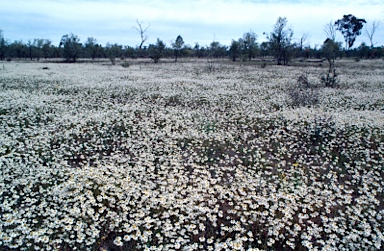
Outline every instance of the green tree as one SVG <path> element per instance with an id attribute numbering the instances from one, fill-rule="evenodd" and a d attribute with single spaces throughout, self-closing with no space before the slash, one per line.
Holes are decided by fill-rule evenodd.
<path id="1" fill-rule="evenodd" d="M 54 47 L 55 46 L 53 46 L 51 41 L 47 39 L 45 39 L 42 46 L 42 52 L 45 59 L 52 57 L 53 57 Z"/>
<path id="2" fill-rule="evenodd" d="M 206 52 L 205 47 L 202 47 L 198 44 L 200 43 L 195 43 L 195 46 L 193 47 L 194 55 L 198 57 L 199 58 L 203 57 L 205 53 Z"/>
<path id="3" fill-rule="evenodd" d="M 333 69 L 335 60 L 340 50 L 340 48 L 339 43 L 336 42 L 331 39 L 327 38 L 323 44 L 321 48 L 322 55 L 325 57 L 328 62 L 330 66 L 331 69 L 332 67 Z"/>
<path id="4" fill-rule="evenodd" d="M 260 46 L 260 56 L 265 57 L 269 55 L 269 48 L 270 50 L 269 42 L 265 42 L 265 41 L 261 43 Z"/>
<path id="5" fill-rule="evenodd" d="M 367 58 L 369 57 L 370 47 L 364 42 L 362 42 L 360 46 L 357 48 L 359 56 L 362 60 L 362 58 Z"/>
<path id="6" fill-rule="evenodd" d="M 153 63 L 158 63 L 160 59 L 163 55 L 165 48 L 166 47 L 163 41 L 158 38 L 157 39 L 157 43 L 155 44 L 150 44 L 148 47 L 149 57 L 155 62 Z"/>
<path id="7" fill-rule="evenodd" d="M 27 44 L 28 52 L 28 57 L 31 59 L 29 60 L 33 60 L 35 47 L 32 41 L 30 40 L 28 40 Z"/>
<path id="8" fill-rule="evenodd" d="M 11 45 L 10 43 L 9 50 L 10 51 L 9 53 L 10 55 L 9 56 L 17 57 L 17 58 L 21 59 L 21 57 L 26 57 L 27 55 L 27 50 L 28 50 L 26 46 L 23 42 L 22 40 L 17 41 L 16 39 Z"/>
<path id="9" fill-rule="evenodd" d="M 44 42 L 44 39 L 34 39 L 34 43 L 33 41 L 34 47 L 34 54 L 38 61 L 41 60 L 39 59 L 43 56 L 43 52 L 42 50 Z"/>
<path id="10" fill-rule="evenodd" d="M 177 60 L 182 51 L 184 43 L 183 39 L 179 34 L 178 36 L 175 41 L 175 42 L 172 43 L 172 46 L 174 50 L 175 60 L 176 63 L 177 61 Z"/>
<path id="11" fill-rule="evenodd" d="M 135 58 L 137 57 L 135 48 L 126 45 L 125 47 L 124 45 L 124 56 L 127 57 L 131 58 Z"/>
<path id="12" fill-rule="evenodd" d="M 231 61 L 236 61 L 236 60 L 239 56 L 241 52 L 241 43 L 240 41 L 232 40 L 231 44 L 229 48 L 229 50 L 230 58 L 233 60 Z"/>
<path id="13" fill-rule="evenodd" d="M 251 32 L 244 33 L 242 40 L 243 44 L 242 43 L 244 55 L 245 54 L 247 56 L 248 60 L 251 60 L 251 58 L 256 56 L 257 49 L 257 45 L 256 40 L 257 40 L 257 36 L 254 32 L 250 31 Z"/>
<path id="14" fill-rule="evenodd" d="M 366 23 L 367 22 L 363 19 L 359 19 L 354 16 L 354 15 L 350 14 L 348 15 L 344 15 L 342 19 L 337 20 L 335 23 L 336 29 L 340 31 L 343 35 L 346 43 L 346 50 L 349 50 L 353 45 L 355 41 L 357 36 L 361 35 L 361 31 L 363 27 L 364 23 Z"/>
<path id="15" fill-rule="evenodd" d="M 116 44 L 113 44 L 107 43 L 106 48 L 106 53 L 112 64 L 115 65 L 116 61 L 116 57 L 117 57 L 121 56 L 122 52 L 122 46 L 115 43 Z"/>
<path id="16" fill-rule="evenodd" d="M 216 58 L 225 56 L 227 55 L 227 51 L 228 47 L 224 45 L 222 45 L 217 41 L 212 41 L 208 49 L 209 53 L 209 56 L 212 57 Z"/>
<path id="17" fill-rule="evenodd" d="M 322 54 L 326 59 L 328 63 L 329 67 L 328 70 L 327 75 L 322 77 L 321 80 L 325 83 L 326 87 L 334 87 L 337 83 L 336 77 L 337 77 L 335 66 L 335 60 L 338 53 L 340 49 L 340 44 L 336 42 L 331 39 L 327 38 L 323 44 L 321 50 Z"/>
<path id="18" fill-rule="evenodd" d="M 60 43 L 60 47 L 63 46 L 63 55 L 66 61 L 69 62 L 73 61 L 74 63 L 78 59 L 82 50 L 82 45 L 79 41 L 81 40 L 76 35 L 72 34 L 68 35 L 67 33 L 67 35 L 63 35 L 63 36 Z"/>
<path id="19" fill-rule="evenodd" d="M 101 46 L 97 44 L 97 40 L 96 39 L 92 37 L 88 37 L 86 42 L 85 43 L 85 50 L 87 54 L 87 56 L 92 58 L 93 61 L 100 53 L 101 51 Z"/>
<path id="20" fill-rule="evenodd" d="M 291 29 L 287 28 L 287 18 L 285 18 L 279 17 L 276 22 L 274 26 L 273 31 L 268 38 L 269 38 L 269 42 L 270 48 L 274 54 L 277 60 L 277 64 L 280 65 L 282 64 L 287 65 L 290 59 L 291 55 L 292 44 L 291 42 L 293 34 L 293 32 Z"/>
<path id="21" fill-rule="evenodd" d="M 7 43 L 4 37 L 3 32 L 0 28 L 0 60 L 4 60 L 7 49 Z"/>

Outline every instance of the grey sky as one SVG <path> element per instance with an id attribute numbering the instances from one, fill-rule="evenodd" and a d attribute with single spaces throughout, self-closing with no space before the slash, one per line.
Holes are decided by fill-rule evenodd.
<path id="1" fill-rule="evenodd" d="M 180 34 L 187 44 L 193 45 L 197 42 L 201 45 L 207 45 L 214 40 L 224 44 L 229 45 L 232 39 L 237 39 L 250 29 L 258 35 L 258 42 L 266 41 L 263 32 L 270 32 L 278 17 L 287 17 L 289 27 L 293 29 L 295 42 L 305 33 L 308 33 L 311 46 L 322 43 L 326 38 L 323 29 L 325 24 L 341 18 L 345 14 L 352 14 L 360 18 L 366 18 L 368 28 L 374 20 L 380 20 L 384 15 L 384 1 L 349 1 L 311 0 L 307 1 L 295 0 L 285 1 L 271 0 L 267 1 L 255 0 L 197 0 L 193 1 L 181 0 L 150 0 L 142 1 L 120 0 L 116 1 L 108 0 L 34 0 L 1 0 L 0 5 L 0 26 L 6 39 L 11 42 L 22 39 L 26 43 L 28 39 L 41 38 L 50 39 L 57 46 L 63 34 L 73 33 L 80 37 L 81 42 L 85 42 L 88 37 L 93 37 L 104 46 L 107 42 L 133 46 L 139 45 L 139 34 L 132 28 L 136 23 L 136 19 L 142 21 L 144 26 L 150 25 L 147 33 L 149 37 L 147 44 L 155 42 L 158 37 L 169 45 Z M 384 45 L 384 26 L 375 33 L 374 40 L 379 45 Z M 361 35 L 355 42 L 356 47 L 364 41 L 369 44 L 367 36 Z M 344 41 L 342 35 L 338 34 L 338 40 Z"/>

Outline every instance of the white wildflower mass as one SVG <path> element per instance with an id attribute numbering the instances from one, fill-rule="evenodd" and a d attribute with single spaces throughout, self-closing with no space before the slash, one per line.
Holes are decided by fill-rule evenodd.
<path id="1" fill-rule="evenodd" d="M 0 250 L 190 250 L 384 250 L 384 244 L 384 71 L 384 61 L 376 60 L 340 64 L 340 82 L 337 88 L 323 88 L 318 77 L 327 68 L 319 66 L 295 67 L 268 66 L 263 68 L 250 64 L 235 64 L 228 61 L 216 61 L 215 71 L 206 71 L 206 61 L 188 60 L 178 63 L 147 64 L 133 59 L 128 68 L 97 63 L 62 64 L 47 63 L 5 62 L 0 73 Z M 317 87 L 318 104 L 295 107 L 288 93 L 304 70 Z"/>

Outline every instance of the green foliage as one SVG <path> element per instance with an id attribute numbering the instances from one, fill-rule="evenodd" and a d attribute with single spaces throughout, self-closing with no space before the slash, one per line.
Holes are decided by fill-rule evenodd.
<path id="1" fill-rule="evenodd" d="M 257 41 L 257 36 L 254 32 L 250 31 L 245 33 L 244 34 L 242 40 L 241 39 L 242 45 L 242 49 L 243 53 L 248 59 L 249 60 L 256 55 L 257 50 L 257 46 L 256 39 Z"/>
<path id="2" fill-rule="evenodd" d="M 79 57 L 82 49 L 82 46 L 80 42 L 79 44 L 80 39 L 76 35 L 72 34 L 68 35 L 68 34 L 63 36 L 60 43 L 60 48 L 62 45 L 64 49 L 63 51 L 63 55 L 66 61 L 69 62 L 71 61 L 76 62 L 76 61 Z"/>
<path id="3" fill-rule="evenodd" d="M 362 58 L 368 58 L 369 56 L 369 50 L 370 52 L 369 47 L 364 41 L 358 48 L 359 53 L 359 57 Z"/>
<path id="4" fill-rule="evenodd" d="M 165 49 L 165 45 L 163 41 L 158 38 L 157 41 L 158 42 L 154 45 L 152 44 L 148 46 L 149 57 L 155 62 L 153 63 L 158 63 L 161 57 L 163 57 L 163 52 Z"/>
<path id="5" fill-rule="evenodd" d="M 11 57 L 16 57 L 20 59 L 21 58 L 26 56 L 26 52 L 27 48 L 26 47 L 20 39 L 19 41 L 15 41 L 8 47 L 9 51 L 8 56 Z"/>
<path id="6" fill-rule="evenodd" d="M 236 40 L 232 40 L 232 42 L 229 48 L 229 55 L 233 62 L 239 57 L 241 57 L 244 61 L 248 59 L 249 60 L 256 56 L 258 47 L 256 41 L 257 35 L 253 32 L 252 31 L 244 33 L 243 37 L 238 39 L 236 42 Z"/>
<path id="7" fill-rule="evenodd" d="M 212 41 L 208 49 L 210 53 L 207 55 L 210 57 L 218 58 L 219 57 L 225 56 L 227 51 L 228 47 L 224 45 L 222 45 L 217 41 Z"/>
<path id="8" fill-rule="evenodd" d="M 321 77 L 321 81 L 325 84 L 326 87 L 335 87 L 337 86 L 339 82 L 337 78 L 338 74 L 336 72 L 336 68 L 332 67 L 327 73 L 327 74 Z"/>
<path id="9" fill-rule="evenodd" d="M 85 49 L 87 56 L 87 57 L 91 57 L 93 61 L 97 56 L 100 56 L 102 49 L 101 45 L 97 44 L 97 40 L 96 39 L 92 37 L 88 37 L 87 40 L 87 42 L 85 44 Z"/>
<path id="10" fill-rule="evenodd" d="M 277 60 L 277 64 L 280 65 L 282 64 L 287 65 L 290 59 L 291 55 L 292 44 L 291 41 L 293 36 L 293 32 L 291 29 L 287 28 L 287 23 L 288 21 L 286 17 L 282 18 L 283 17 L 279 17 L 277 20 L 272 33 L 270 34 L 269 39 L 269 43 L 271 51 L 273 52 Z"/>
<path id="11" fill-rule="evenodd" d="M 42 48 L 45 41 L 44 39 L 34 39 L 34 40 L 33 44 L 35 49 L 34 54 L 34 56 L 37 58 L 38 62 L 43 55 L 43 53 Z"/>
<path id="12" fill-rule="evenodd" d="M 174 43 L 172 43 L 172 46 L 174 50 L 175 58 L 175 62 L 177 62 L 177 60 L 180 55 L 181 54 L 184 43 L 183 38 L 179 35 L 176 39 Z"/>
<path id="13" fill-rule="evenodd" d="M 141 41 L 139 45 L 133 47 L 114 44 L 108 45 L 113 48 L 103 48 L 92 36 L 82 45 L 76 35 L 68 34 L 63 36 L 59 46 L 52 45 L 52 41 L 45 39 L 32 39 L 25 43 L 19 39 L 12 43 L 7 41 L 0 29 L 0 60 L 16 58 L 20 59 L 25 58 L 35 59 L 64 57 L 67 62 L 74 62 L 80 57 L 89 58 L 108 57 L 114 65 L 117 57 L 142 58 L 150 58 L 156 62 L 162 57 L 174 58 L 176 62 L 180 56 L 214 58 L 221 58 L 228 57 L 234 61 L 240 59 L 244 61 L 250 60 L 256 56 L 264 57 L 273 56 L 279 65 L 287 65 L 292 57 L 311 58 L 318 58 L 324 55 L 328 60 L 337 56 L 346 56 L 354 58 L 381 58 L 384 50 L 381 46 L 374 47 L 372 39 L 376 29 L 380 26 L 381 22 L 373 22 L 371 30 L 364 30 L 371 43 L 370 47 L 364 44 L 353 50 L 347 52 L 340 49 L 340 44 L 312 48 L 305 42 L 309 35 L 304 33 L 297 43 L 292 43 L 293 31 L 289 28 L 287 18 L 279 16 L 272 30 L 267 36 L 268 41 L 257 44 L 257 35 L 251 31 L 244 33 L 242 37 L 232 41 L 229 45 L 222 45 L 217 40 L 203 46 L 196 43 L 193 47 L 186 45 L 180 34 L 172 43 L 169 49 L 164 46 L 156 47 L 155 43 L 148 47 L 144 45 L 148 38 L 146 33 L 149 26 L 143 26 L 142 22 L 137 21 L 137 27 L 131 27 L 140 34 Z M 347 49 L 351 48 L 357 36 L 361 34 L 365 19 L 358 19 L 351 15 L 345 15 L 343 19 L 327 24 L 326 29 L 327 36 L 335 42 L 335 30 L 341 31 L 346 39 Z M 117 54 L 115 46 L 120 48 Z"/>
<path id="14" fill-rule="evenodd" d="M 329 66 L 328 71 L 326 75 L 321 77 L 321 81 L 325 84 L 326 87 L 335 87 L 338 83 L 336 70 L 335 65 L 335 61 L 337 53 L 340 51 L 340 45 L 334 41 L 330 39 L 327 39 L 324 43 L 321 50 L 322 50 L 323 55 L 326 59 L 328 63 Z"/>
<path id="15" fill-rule="evenodd" d="M 239 57 L 241 50 L 240 52 L 241 46 L 241 45 L 239 41 L 233 40 L 232 40 L 229 50 L 230 57 L 232 61 L 237 61 L 235 60 Z"/>
<path id="16" fill-rule="evenodd" d="M 116 61 L 116 57 L 119 57 L 121 54 L 122 46 L 117 44 L 113 44 L 107 43 L 106 48 L 106 53 L 112 64 L 115 65 Z"/>
<path id="17" fill-rule="evenodd" d="M 363 27 L 363 24 L 366 23 L 365 19 L 359 19 L 354 16 L 354 15 L 350 14 L 348 15 L 344 15 L 342 19 L 337 20 L 335 23 L 336 29 L 340 31 L 343 35 L 346 43 L 346 49 L 349 50 L 353 45 L 355 41 L 357 36 L 361 35 L 361 31 Z"/>
<path id="18" fill-rule="evenodd" d="M 46 59 L 54 56 L 53 50 L 54 52 L 54 46 L 53 46 L 51 41 L 47 39 L 45 39 L 42 45 L 42 50 L 41 48 L 43 56 Z"/>
<path id="19" fill-rule="evenodd" d="M 130 64 L 128 61 L 124 61 L 121 65 L 122 67 L 127 68 L 131 65 Z"/>
<path id="20" fill-rule="evenodd" d="M 340 44 L 330 39 L 327 39 L 324 43 L 321 49 L 322 55 L 326 58 L 328 62 L 332 61 L 333 63 L 336 58 L 340 50 Z"/>
<path id="21" fill-rule="evenodd" d="M 0 28 L 0 60 L 4 60 L 6 51 L 7 49 L 7 44 L 4 37 L 2 30 Z"/>

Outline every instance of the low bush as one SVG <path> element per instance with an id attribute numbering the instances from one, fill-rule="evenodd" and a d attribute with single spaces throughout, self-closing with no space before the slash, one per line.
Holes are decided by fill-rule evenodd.
<path id="1" fill-rule="evenodd" d="M 297 82 L 297 83 L 293 85 L 288 88 L 288 96 L 290 97 L 291 105 L 294 107 L 302 107 L 302 106 L 306 107 L 310 107 L 318 104 L 319 102 L 319 95 L 318 90 L 315 86 L 311 84 L 308 78 L 308 74 L 303 74 L 298 77 Z"/>
<path id="2" fill-rule="evenodd" d="M 127 68 L 131 65 L 130 64 L 128 61 L 124 60 L 124 61 L 121 65 L 122 67 Z"/>

